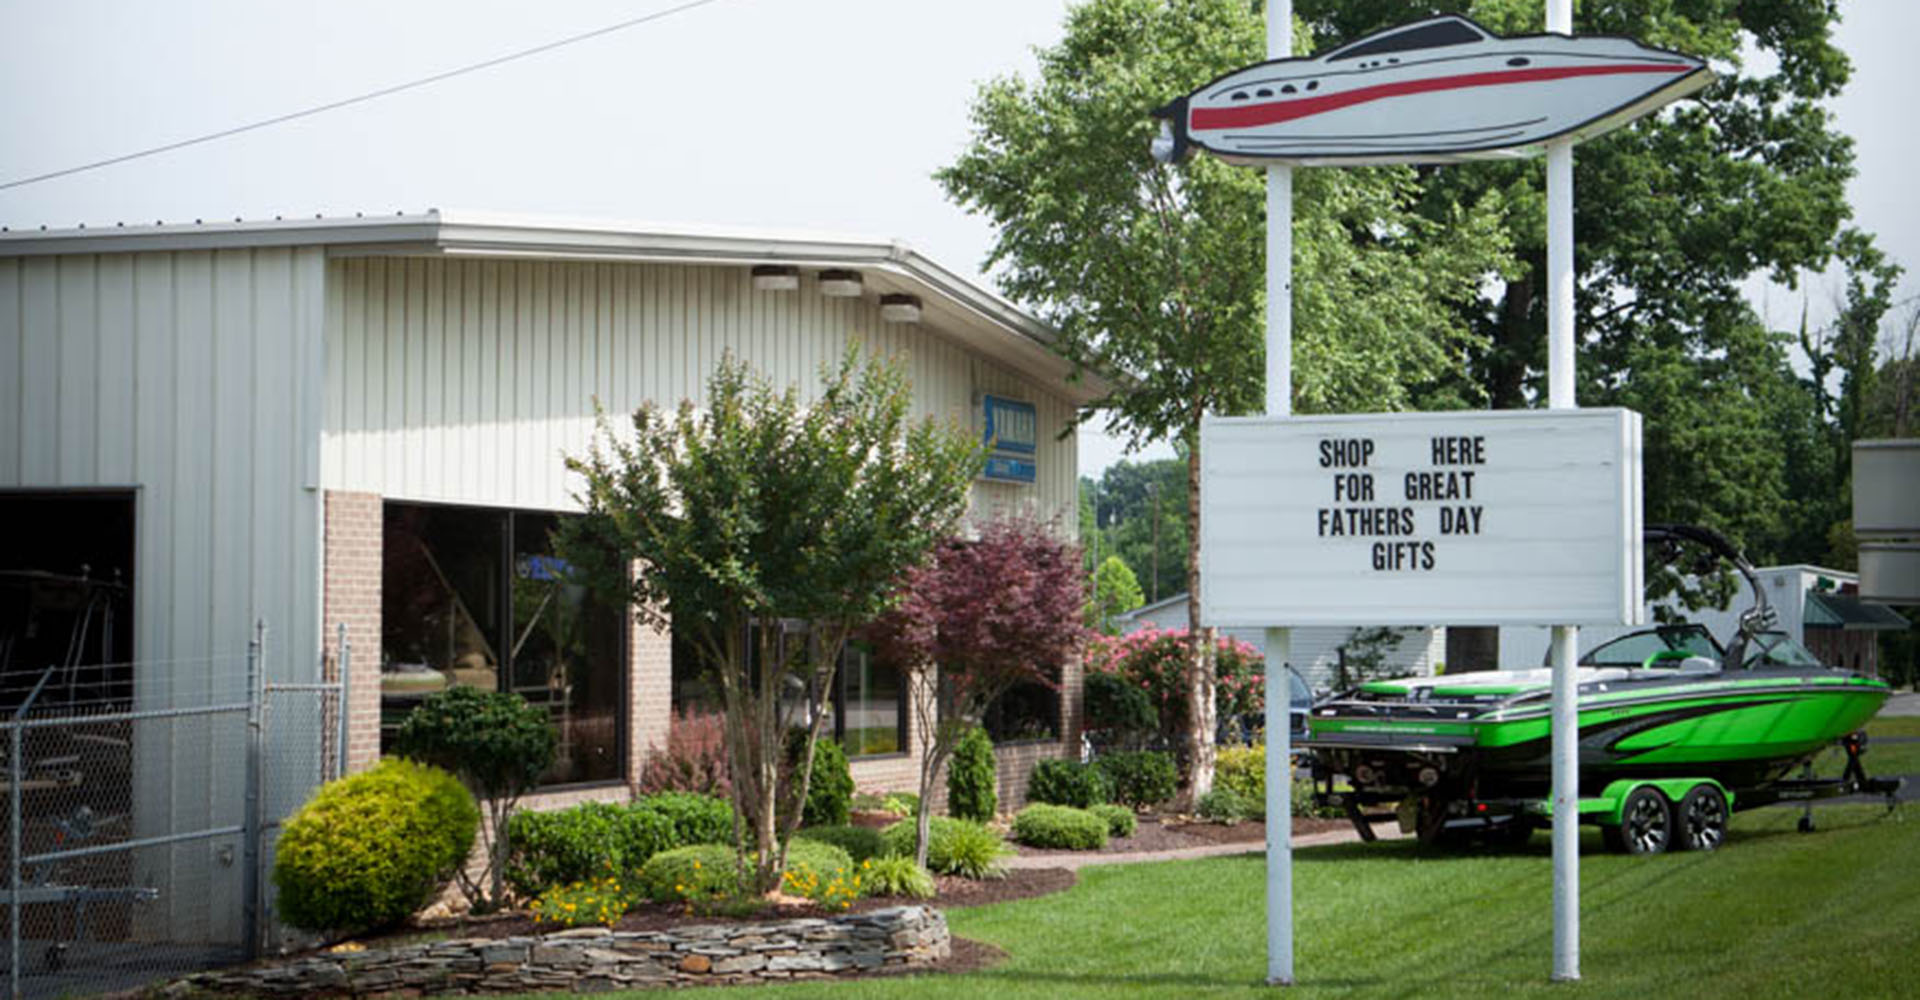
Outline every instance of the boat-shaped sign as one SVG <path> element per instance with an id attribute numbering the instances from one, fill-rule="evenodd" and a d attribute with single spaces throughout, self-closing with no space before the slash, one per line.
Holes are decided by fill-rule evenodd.
<path id="1" fill-rule="evenodd" d="M 1153 153 L 1165 162 L 1179 159 L 1190 148 L 1202 148 L 1235 163 L 1361 164 L 1454 161 L 1529 155 L 1554 138 L 1588 139 L 1618 127 L 1709 84 L 1714 77 L 1702 60 L 1619 37 L 1547 34 L 1500 37 L 1462 16 L 1446 15 L 1379 31 L 1320 56 L 1269 61 L 1228 74 L 1154 112 L 1166 121 Z"/>

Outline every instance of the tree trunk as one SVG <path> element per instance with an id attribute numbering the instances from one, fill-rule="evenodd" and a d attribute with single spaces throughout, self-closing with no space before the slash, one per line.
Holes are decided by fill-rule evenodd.
<path id="1" fill-rule="evenodd" d="M 1189 583 L 1188 716 L 1186 739 L 1189 764 L 1189 794 L 1193 803 L 1212 789 L 1214 775 L 1215 692 L 1211 631 L 1202 628 L 1200 617 L 1202 586 L 1200 571 L 1200 467 L 1201 457 L 1197 427 L 1188 433 L 1187 486 L 1189 513 L 1189 541 L 1186 566 Z"/>

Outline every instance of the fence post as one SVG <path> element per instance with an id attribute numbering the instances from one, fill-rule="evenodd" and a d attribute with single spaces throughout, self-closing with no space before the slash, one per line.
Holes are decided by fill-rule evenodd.
<path id="1" fill-rule="evenodd" d="M 20 926 L 23 910 L 20 902 L 23 840 L 22 832 L 23 736 L 20 712 L 15 712 L 10 733 L 9 779 L 10 817 L 9 827 L 10 853 L 9 939 L 10 954 L 9 985 L 11 1000 L 20 1000 L 22 975 L 20 937 Z"/>
<path id="2" fill-rule="evenodd" d="M 246 756 L 243 827 L 243 928 L 245 957 L 252 959 L 259 955 L 261 904 L 260 893 L 261 821 L 260 780 L 262 769 L 262 716 L 264 697 L 264 680 L 263 657 L 266 629 L 265 621 L 257 619 L 247 655 L 247 686 Z"/>
<path id="3" fill-rule="evenodd" d="M 346 776 L 349 760 L 348 751 L 349 727 L 351 648 L 348 635 L 348 626 L 344 621 L 338 624 L 338 699 L 336 711 L 338 726 L 335 778 L 342 778 Z"/>

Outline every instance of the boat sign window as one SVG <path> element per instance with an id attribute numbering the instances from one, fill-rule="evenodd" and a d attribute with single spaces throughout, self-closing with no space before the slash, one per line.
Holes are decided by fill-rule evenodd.
<path id="1" fill-rule="evenodd" d="M 1422 24 L 1405 31 L 1366 39 L 1328 56 L 1326 61 L 1330 63 L 1386 53 L 1481 42 L 1487 40 L 1487 36 L 1470 24 L 1461 20 L 1448 19 Z"/>

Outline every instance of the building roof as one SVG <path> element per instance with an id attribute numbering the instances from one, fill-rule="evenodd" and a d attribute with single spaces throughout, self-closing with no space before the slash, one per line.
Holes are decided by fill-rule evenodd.
<path id="1" fill-rule="evenodd" d="M 1849 631 L 1903 631 L 1913 626 L 1906 618 L 1885 605 L 1848 595 L 1816 591 L 1809 591 L 1806 595 L 1804 628 L 1837 628 Z"/>
<path id="2" fill-rule="evenodd" d="M 786 264 L 800 267 L 857 269 L 863 273 L 871 295 L 901 292 L 920 296 L 925 323 L 963 345 L 1060 384 L 1066 397 L 1083 404 L 1107 392 L 1110 384 L 1093 372 L 1079 372 L 1055 351 L 1055 331 L 991 291 L 951 271 L 897 240 L 808 232 L 592 220 L 431 209 L 423 213 L 368 216 L 125 225 L 64 229 L 0 230 L 0 257 L 307 246 L 324 246 L 330 256 L 425 256 L 689 263 L 723 265 Z"/>

